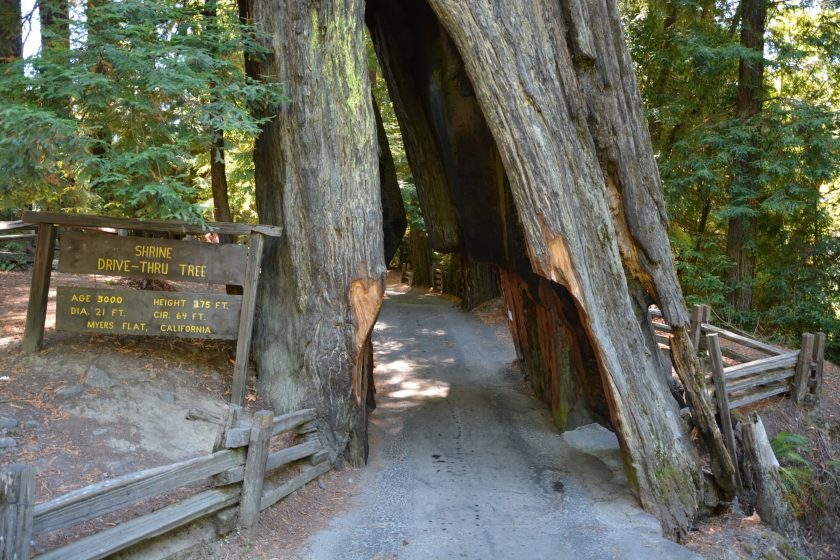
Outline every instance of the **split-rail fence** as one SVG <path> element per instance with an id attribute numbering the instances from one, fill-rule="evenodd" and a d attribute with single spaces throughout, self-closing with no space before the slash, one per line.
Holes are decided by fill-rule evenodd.
<path id="1" fill-rule="evenodd" d="M 801 349 L 790 351 L 714 325 L 710 323 L 711 308 L 706 305 L 694 305 L 691 316 L 691 335 L 695 350 L 708 350 L 709 366 L 710 370 L 707 374 L 707 393 L 716 402 L 721 401 L 728 410 L 740 408 L 777 395 L 788 393 L 798 403 L 803 401 L 807 394 L 818 396 L 822 388 L 825 344 L 826 337 L 824 333 L 803 333 L 801 341 Z M 670 348 L 670 326 L 653 320 L 657 339 L 664 351 Z M 752 357 L 743 353 L 744 348 L 752 350 L 762 357 Z M 649 312 L 653 319 L 661 317 L 661 313 L 654 308 Z M 720 340 L 725 340 L 735 344 L 722 347 Z M 724 357 L 735 363 L 731 365 L 725 365 Z M 741 351 L 733 346 L 741 346 Z"/>
<path id="2" fill-rule="evenodd" d="M 238 529 L 245 538 L 252 540 L 256 534 L 259 513 L 331 469 L 315 426 L 315 409 L 309 409 L 278 416 L 269 411 L 261 411 L 246 419 L 240 408 L 231 405 L 221 423 L 223 428 L 216 440 L 212 454 L 124 475 L 82 488 L 42 503 L 36 503 L 35 469 L 28 465 L 13 465 L 0 475 L 0 560 L 26 560 L 30 558 L 32 544 L 38 538 L 53 532 L 64 530 L 115 512 L 123 512 L 130 517 L 129 509 L 142 502 L 183 487 L 203 483 L 204 489 L 150 513 L 114 525 L 101 523 L 102 529 L 95 533 L 36 556 L 36 560 L 91 560 L 103 558 L 213 514 L 219 536 Z M 278 451 L 270 452 L 272 437 L 289 432 L 295 433 L 295 444 Z M 300 471 L 281 483 L 273 484 L 266 481 L 266 476 L 293 465 Z"/>

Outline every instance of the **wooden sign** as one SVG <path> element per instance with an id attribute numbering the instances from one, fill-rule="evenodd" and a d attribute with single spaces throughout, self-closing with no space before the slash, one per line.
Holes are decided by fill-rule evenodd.
<path id="1" fill-rule="evenodd" d="M 68 287 L 58 287 L 56 303 L 56 330 L 90 333 L 221 339 L 237 339 L 242 303 L 242 296 L 211 293 L 198 293 Z"/>
<path id="2" fill-rule="evenodd" d="M 169 221 L 144 221 L 132 219 L 47 212 L 23 212 L 22 221 L 38 225 L 36 252 L 23 346 L 25 352 L 38 352 L 43 341 L 54 249 L 58 226 L 81 228 L 105 228 L 201 235 L 208 233 L 248 236 L 248 245 L 214 244 L 197 241 L 115 236 L 92 232 L 65 231 L 61 233 L 59 271 L 67 272 L 243 285 L 243 296 L 232 296 L 207 292 L 199 293 L 61 287 L 57 289 L 56 329 L 76 332 L 230 339 L 237 340 L 231 399 L 234 404 L 243 405 L 247 386 L 248 363 L 261 261 L 266 236 L 281 240 L 282 229 L 271 225 L 209 222 L 199 224 Z"/>
<path id="3" fill-rule="evenodd" d="M 140 237 L 131 237 L 92 233 L 68 232 L 60 234 L 59 271 L 79 273 L 189 281 L 194 282 L 219 283 L 243 285 L 245 277 L 248 250 L 246 246 L 233 244 L 217 244 L 204 242 Z"/>

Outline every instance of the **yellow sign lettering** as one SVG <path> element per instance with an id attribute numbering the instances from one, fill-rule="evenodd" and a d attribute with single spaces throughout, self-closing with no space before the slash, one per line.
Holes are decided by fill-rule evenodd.
<path id="1" fill-rule="evenodd" d="M 196 277 L 206 277 L 206 265 L 179 264 L 181 275 L 185 276 Z"/>
<path id="2" fill-rule="evenodd" d="M 110 321 L 105 321 L 87 320 L 87 328 L 92 329 L 109 330 L 113 330 L 114 326 L 114 323 Z"/>
<path id="3" fill-rule="evenodd" d="M 97 260 L 97 270 L 103 271 L 124 272 L 128 272 L 130 269 L 131 261 L 127 259 L 104 258 L 100 257 Z"/>
<path id="4" fill-rule="evenodd" d="M 139 261 L 140 265 L 140 271 L 145 274 L 152 274 L 167 275 L 169 268 L 169 263 L 162 262 L 146 261 Z"/>
<path id="5" fill-rule="evenodd" d="M 159 298 L 153 298 L 153 305 L 157 306 L 166 307 L 184 307 L 186 303 L 187 299 Z"/>
<path id="6" fill-rule="evenodd" d="M 172 247 L 162 247 L 150 245 L 135 245 L 135 257 L 159 258 L 172 259 Z"/>

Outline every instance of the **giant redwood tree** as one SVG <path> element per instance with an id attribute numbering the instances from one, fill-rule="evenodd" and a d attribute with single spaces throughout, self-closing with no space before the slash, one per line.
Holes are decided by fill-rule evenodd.
<path id="1" fill-rule="evenodd" d="M 673 331 L 673 362 L 686 387 L 689 404 L 711 458 L 719 493 L 732 495 L 732 467 L 697 379 L 698 366 L 685 331 L 688 322 L 666 235 L 667 218 L 634 73 L 624 41 L 614 0 L 533 0 L 528 2 L 464 0 L 287 0 L 280 3 L 254 0 L 251 17 L 267 35 L 270 54 L 259 59 L 259 73 L 285 83 L 291 101 L 264 130 L 255 149 L 260 220 L 285 227 L 285 241 L 269 248 L 264 266 L 254 350 L 262 386 L 279 411 L 314 405 L 336 451 L 359 463 L 366 454 L 366 417 L 371 403 L 371 333 L 384 292 L 383 231 L 377 138 L 364 45 L 365 24 L 369 27 L 401 129 L 433 247 L 498 266 L 511 316 L 512 333 L 535 390 L 547 401 L 560 428 L 595 419 L 618 434 L 629 480 L 645 508 L 657 516 L 668 534 L 680 534 L 698 511 L 707 485 L 666 383 L 666 375 L 647 316 L 648 304 L 657 302 Z"/>

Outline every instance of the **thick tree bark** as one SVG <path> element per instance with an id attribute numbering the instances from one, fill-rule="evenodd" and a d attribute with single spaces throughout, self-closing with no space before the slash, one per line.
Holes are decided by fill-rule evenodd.
<path id="1" fill-rule="evenodd" d="M 624 43 L 614 1 L 542 0 L 503 3 L 474 0 L 368 0 L 368 21 L 399 120 L 434 247 L 501 266 L 517 345 L 535 387 L 550 405 L 560 426 L 592 418 L 612 426 L 619 438 L 630 483 L 670 535 L 686 530 L 702 501 L 703 479 L 667 384 L 646 311 L 649 302 L 657 302 L 674 331 L 674 364 L 683 378 L 719 483 L 731 492 L 733 471 L 699 382 L 698 364 L 685 331 L 688 322 L 666 235 L 667 217 L 631 62 Z M 293 103 L 265 128 L 256 145 L 258 207 L 262 221 L 284 225 L 288 237 L 282 246 L 270 246 L 264 267 L 254 352 L 263 385 L 279 410 L 314 404 L 336 450 L 349 441 L 353 460 L 363 456 L 370 367 L 370 332 L 382 297 L 383 251 L 376 147 L 361 28 L 361 1 L 285 2 L 255 1 L 254 19 L 273 35 L 273 56 L 262 62 L 259 71 L 288 84 Z"/>
<path id="2" fill-rule="evenodd" d="M 779 471 L 779 465 L 773 452 L 762 422 L 757 413 L 751 412 L 745 421 L 739 423 L 737 427 L 743 455 L 741 473 L 745 488 L 742 506 L 749 512 L 755 510 L 764 522 L 801 548 L 802 545 L 802 535 L 794 513 L 786 496 L 786 489 Z"/>
<path id="3" fill-rule="evenodd" d="M 22 56 L 22 34 L 21 5 L 20 0 L 0 0 L 0 64 L 10 62 Z"/>
<path id="4" fill-rule="evenodd" d="M 666 530 L 679 533 L 696 511 L 702 484 L 696 459 L 682 434 L 646 314 L 647 303 L 657 301 L 677 333 L 688 324 L 667 240 L 664 204 L 632 70 L 614 5 L 536 2 L 505 7 L 467 2 L 430 1 L 445 31 L 420 0 L 397 3 L 369 0 L 367 18 L 402 131 L 418 127 L 431 131 L 430 146 L 405 143 L 410 162 L 413 149 L 440 157 L 459 221 L 466 256 L 494 261 L 506 270 L 505 292 L 514 318 L 512 329 L 534 389 L 548 400 L 559 426 L 571 425 L 584 409 L 596 420 L 608 416 L 623 445 L 630 480 L 638 486 L 642 502 L 661 519 Z M 692 391 L 690 400 L 724 493 L 732 496 L 732 467 L 697 377 L 699 366 L 686 337 L 676 337 L 678 371 Z"/>
<path id="5" fill-rule="evenodd" d="M 321 2 L 253 0 L 253 21 L 271 36 L 268 46 L 272 54 L 262 60 L 252 60 L 254 75 L 265 75 L 286 84 L 291 101 L 264 129 L 255 146 L 257 202 L 261 222 L 284 226 L 284 242 L 269 244 L 264 260 L 255 326 L 254 358 L 258 365 L 261 389 L 268 395 L 277 413 L 314 405 L 317 409 L 323 434 L 337 453 L 346 448 L 349 461 L 357 465 L 365 460 L 368 381 L 372 366 L 370 336 L 383 297 L 385 271 L 383 259 L 382 224 L 376 134 L 364 42 L 362 0 L 328 0 Z"/>
<path id="6" fill-rule="evenodd" d="M 462 308 L 469 310 L 473 309 L 483 303 L 498 297 L 502 295 L 500 283 L 501 282 L 499 268 L 496 264 L 475 261 L 460 253 L 453 253 L 442 267 L 443 280 L 442 291 L 460 298 Z"/>
<path id="7" fill-rule="evenodd" d="M 741 57 L 739 64 L 737 114 L 738 118 L 745 121 L 755 117 L 761 110 L 763 95 L 763 58 L 764 36 L 767 13 L 767 0 L 742 0 L 738 9 L 741 19 L 741 46 L 754 52 L 751 58 Z M 756 216 L 743 214 L 729 218 L 727 238 L 727 255 L 733 263 L 727 275 L 727 283 L 730 289 L 728 301 L 737 311 L 746 311 L 752 308 L 753 283 L 755 275 L 755 246 L 757 231 Z M 742 207 L 754 207 L 757 194 L 760 187 L 758 183 L 759 171 L 757 157 L 750 154 L 736 157 L 733 173 L 733 183 L 730 205 Z"/>
<path id="8" fill-rule="evenodd" d="M 447 180 L 441 149 L 435 137 L 435 131 L 428 118 L 428 107 L 424 103 L 423 94 L 429 85 L 425 80 L 421 56 L 423 52 L 418 46 L 411 46 L 411 36 L 384 35 L 378 31 L 381 27 L 370 24 L 371 13 L 379 21 L 378 12 L 372 12 L 368 7 L 368 21 L 379 55 L 379 59 L 399 123 L 407 155 L 432 247 L 439 252 L 455 251 L 461 246 L 462 240 L 455 208 Z M 392 56 L 382 56 L 383 49 L 387 50 Z M 385 20 L 384 25 L 394 24 L 389 20 Z M 402 123 L 412 123 L 408 127 Z M 371 6 L 377 2 L 368 2 Z M 415 25 L 422 24 L 416 20 Z"/>

